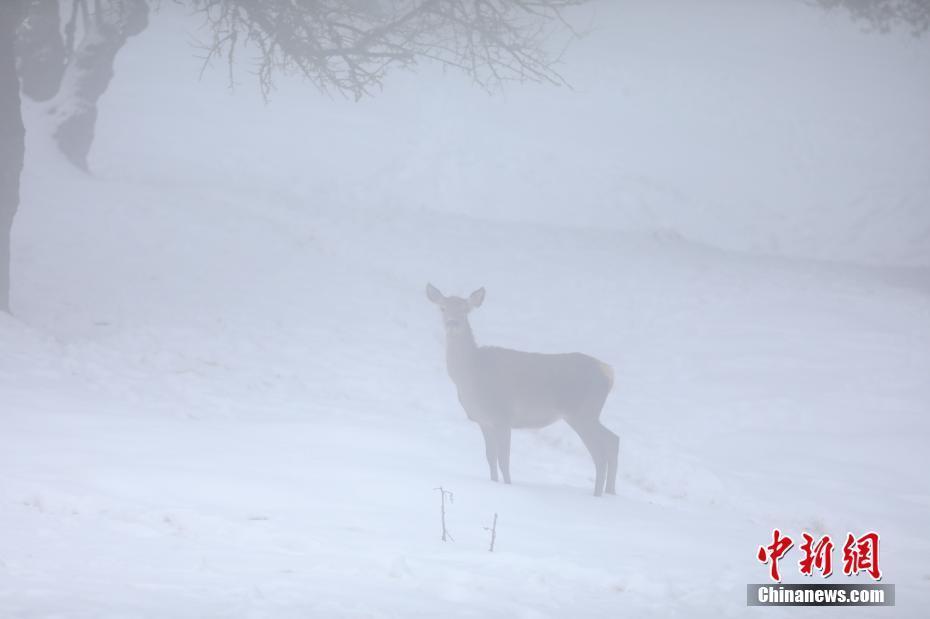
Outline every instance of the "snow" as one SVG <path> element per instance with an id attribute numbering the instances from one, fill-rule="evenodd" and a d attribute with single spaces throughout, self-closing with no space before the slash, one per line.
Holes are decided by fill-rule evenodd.
<path id="1" fill-rule="evenodd" d="M 858 45 L 876 54 L 855 69 L 841 62 L 833 79 L 900 89 L 854 101 L 832 119 L 833 95 L 776 112 L 789 125 L 809 113 L 826 124 L 789 131 L 747 119 L 733 135 L 694 123 L 707 109 L 745 115 L 765 98 L 753 60 L 717 89 L 666 80 L 653 63 L 706 39 L 692 61 L 722 81 L 724 48 L 760 40 L 741 29 L 758 14 L 733 12 L 724 40 L 707 35 L 713 16 L 686 23 L 649 3 L 608 15 L 632 60 L 612 66 L 610 76 L 626 76 L 625 116 L 605 124 L 607 86 L 592 82 L 579 60 L 576 93 L 529 87 L 490 99 L 452 78 L 397 76 L 382 98 L 355 104 L 326 98 L 286 80 L 267 108 L 245 80 L 231 97 L 218 74 L 196 84 L 197 62 L 186 45 L 196 24 L 166 5 L 119 56 L 115 80 L 104 99 L 90 177 L 73 170 L 53 151 L 42 106 L 27 107 L 28 154 L 14 244 L 14 318 L 0 315 L 0 617 L 365 617 L 735 616 L 788 613 L 745 607 L 745 585 L 767 578 L 754 553 L 777 526 L 790 535 L 880 531 L 884 581 L 897 586 L 896 617 L 923 617 L 930 602 L 929 522 L 930 286 L 927 204 L 928 119 L 913 111 L 930 90 L 928 76 L 883 71 L 882 62 L 927 62 L 927 41 L 864 36 L 836 14 L 802 23 L 797 50 L 772 69 L 803 81 Z M 460 295 L 485 285 L 488 299 L 472 318 L 478 342 L 546 352 L 580 350 L 611 363 L 618 378 L 602 419 L 622 437 L 618 497 L 592 498 L 593 467 L 579 440 L 564 426 L 514 433 L 511 487 L 488 482 L 480 432 L 462 413 L 445 370 L 441 321 L 423 293 L 427 281 Z M 772 8 L 770 47 L 809 7 Z M 888 132 L 854 128 L 888 100 L 899 106 Z M 641 28 L 663 19 L 676 45 L 658 51 Z M 446 517 L 455 542 L 440 542 L 439 485 L 455 493 Z M 826 31 L 838 49 L 826 60 L 805 54 Z M 580 59 L 609 45 L 594 33 L 578 49 Z M 784 160 L 796 151 L 803 180 L 770 163 Z M 799 582 L 796 549 L 782 565 L 786 582 Z M 755 131 L 770 142 L 740 160 Z M 493 513 L 499 514 L 495 553 L 486 551 Z M 693 110 L 674 114 L 674 99 L 694 95 Z M 700 158 L 713 137 L 723 143 L 714 157 Z M 838 156 L 837 135 L 860 147 Z M 190 84 L 165 93 L 185 73 Z M 869 166 L 887 155 L 895 166 Z M 862 617 L 890 613 L 858 608 Z M 820 204 L 834 188 L 836 204 Z"/>

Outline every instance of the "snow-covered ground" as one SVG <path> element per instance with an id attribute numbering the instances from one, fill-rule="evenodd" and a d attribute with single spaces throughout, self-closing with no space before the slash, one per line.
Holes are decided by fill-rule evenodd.
<path id="1" fill-rule="evenodd" d="M 758 208 L 707 201 L 678 153 L 664 170 L 657 152 L 646 154 L 653 174 L 693 185 L 672 190 L 618 164 L 568 120 L 550 139 L 535 127 L 562 105 L 590 120 L 598 94 L 557 92 L 524 120 L 517 110 L 545 90 L 486 100 L 457 84 L 398 76 L 402 91 L 359 105 L 323 99 L 289 82 L 267 109 L 250 89 L 233 99 L 216 79 L 164 92 L 196 69 L 178 9 L 168 6 L 124 51 L 104 102 L 92 178 L 68 168 L 51 149 L 41 106 L 28 106 L 29 151 L 15 236 L 14 319 L 0 314 L 0 617 L 64 617 L 735 616 L 789 613 L 745 607 L 745 585 L 768 575 L 754 555 L 776 526 L 791 534 L 880 531 L 883 581 L 897 585 L 896 609 L 855 609 L 856 616 L 924 617 L 930 605 L 930 482 L 930 271 L 926 182 L 910 159 L 861 177 L 846 174 L 868 158 L 837 159 L 838 204 L 775 206 L 805 194 L 804 182 L 760 192 Z M 579 440 L 564 426 L 514 433 L 512 487 L 488 482 L 480 433 L 461 411 L 445 371 L 440 320 L 423 293 L 427 281 L 460 295 L 485 285 L 488 299 L 472 318 L 478 341 L 529 350 L 587 352 L 613 364 L 618 379 L 603 420 L 622 437 L 618 497 L 591 498 L 593 468 Z M 928 59 L 926 44 L 865 37 L 832 15 L 811 28 L 838 30 L 836 44 L 872 46 L 891 58 Z M 915 115 L 876 142 L 886 150 L 901 142 L 918 158 L 930 152 L 926 132 L 913 137 L 903 125 L 930 121 Z M 729 138 L 717 159 L 691 161 L 719 176 L 744 137 Z M 867 145 L 876 135 L 840 123 L 808 138 L 819 145 L 834 131 Z M 439 485 L 455 493 L 446 518 L 455 542 L 440 542 Z M 635 86 L 656 68 L 616 67 Z M 782 564 L 786 582 L 798 582 L 796 548 Z M 496 552 L 487 553 L 489 523 L 499 514 Z M 650 57 L 629 25 L 629 54 Z M 770 146 L 799 147 L 775 129 Z M 909 110 L 926 79 L 900 98 Z M 618 137 L 634 122 L 599 129 Z M 644 8 L 622 16 L 657 20 Z M 733 187 L 744 196 L 752 183 L 743 177 Z"/>

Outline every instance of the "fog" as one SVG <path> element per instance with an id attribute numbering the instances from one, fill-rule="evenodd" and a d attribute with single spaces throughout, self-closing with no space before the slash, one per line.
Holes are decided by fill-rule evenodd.
<path id="1" fill-rule="evenodd" d="M 930 35 L 921 31 L 921 2 L 884 3 L 910 17 L 879 24 L 853 2 L 571 1 L 558 15 L 519 13 L 523 40 L 533 81 L 451 66 L 456 37 L 433 39 L 434 17 L 402 33 L 415 61 L 392 60 L 363 95 L 277 67 L 267 83 L 259 43 L 244 38 L 204 61 L 219 31 L 209 20 L 238 5 L 253 18 L 267 8 L 324 6 L 353 25 L 342 33 L 359 46 L 356 18 L 422 2 L 271 3 L 224 0 L 187 3 L 106 0 L 114 13 L 92 26 L 97 4 L 64 1 L 21 2 L 0 39 L 0 88 L 14 94 L 2 71 L 15 37 L 25 143 L 18 195 L 10 242 L 9 314 L 0 312 L 0 532 L 0 617 L 743 616 L 746 584 L 772 582 L 757 552 L 778 528 L 795 542 L 780 564 L 783 583 L 876 585 L 875 575 L 842 573 L 846 535 L 881 534 L 882 584 L 896 585 L 895 617 L 921 617 L 927 607 L 930 420 Z M 77 45 L 54 70 L 31 68 L 50 54 L 37 14 L 41 5 L 61 17 L 51 31 L 65 42 L 74 7 Z M 802 533 L 833 537 L 834 576 L 799 573 Z M 481 39 L 493 59 L 512 58 L 492 38 Z M 37 82 L 58 71 L 51 94 L 36 97 Z"/>
<path id="2" fill-rule="evenodd" d="M 197 22 L 168 7 L 152 21 L 162 36 L 141 36 L 118 58 L 128 74 L 137 62 L 140 76 L 114 80 L 108 97 L 101 100 L 101 124 L 92 157 L 99 175 L 214 179 L 257 177 L 293 201 L 338 200 L 353 206 L 386 205 L 582 227 L 674 231 L 689 239 L 733 249 L 864 262 L 928 265 L 928 175 L 930 119 L 924 110 L 930 97 L 930 46 L 904 29 L 889 34 L 867 33 L 844 12 L 827 12 L 799 3 L 710 3 L 698 11 L 685 2 L 615 2 L 579 7 L 574 20 L 585 36 L 570 47 L 558 69 L 572 88 L 542 84 L 512 85 L 492 97 L 460 75 L 426 64 L 413 74 L 391 73 L 382 93 L 355 104 L 339 96 L 321 97 L 310 84 L 280 80 L 265 107 L 247 60 L 237 67 L 235 96 L 228 95 L 226 68 L 219 60 L 197 85 L 200 62 L 187 43 L 208 38 Z M 184 117 L 199 130 L 184 132 L 184 153 L 178 153 L 179 132 L 170 123 Z M 173 81 L 152 79 L 166 71 Z M 126 142 L 146 144 L 146 148 L 127 148 Z"/>

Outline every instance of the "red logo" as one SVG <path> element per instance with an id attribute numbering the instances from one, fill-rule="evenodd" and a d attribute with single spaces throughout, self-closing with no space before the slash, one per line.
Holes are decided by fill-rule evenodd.
<path id="1" fill-rule="evenodd" d="M 804 575 L 812 575 L 814 569 L 819 570 L 824 578 L 829 577 L 832 573 L 832 551 L 834 546 L 829 535 L 825 535 L 815 544 L 812 536 L 805 532 L 802 535 L 805 541 L 800 547 L 805 556 L 799 562 L 800 573 Z"/>
<path id="2" fill-rule="evenodd" d="M 778 570 L 778 562 L 782 557 L 793 545 L 793 541 L 788 537 L 782 537 L 779 529 L 773 529 L 773 541 L 771 545 L 759 547 L 757 557 L 761 563 L 771 563 L 770 568 L 770 576 L 775 582 L 780 582 L 780 576 Z"/>
<path id="3" fill-rule="evenodd" d="M 879 566 L 879 533 L 869 532 L 857 538 L 852 533 L 848 533 L 843 549 L 843 574 L 850 576 L 863 572 L 868 573 L 874 581 L 880 580 L 882 576 Z M 800 574 L 812 576 L 816 569 L 824 579 L 832 574 L 832 557 L 834 545 L 829 535 L 825 535 L 817 540 L 807 532 L 802 532 L 803 542 L 799 548 L 803 554 L 798 564 Z M 776 582 L 781 582 L 778 563 L 793 546 L 793 540 L 776 528 L 773 532 L 771 544 L 758 547 L 757 558 L 761 563 L 769 565 L 771 579 Z"/>
<path id="4" fill-rule="evenodd" d="M 849 532 L 843 550 L 843 572 L 847 575 L 857 574 L 861 571 L 867 572 L 875 580 L 881 580 L 881 572 L 879 566 L 879 535 L 874 532 L 869 532 L 857 539 Z"/>

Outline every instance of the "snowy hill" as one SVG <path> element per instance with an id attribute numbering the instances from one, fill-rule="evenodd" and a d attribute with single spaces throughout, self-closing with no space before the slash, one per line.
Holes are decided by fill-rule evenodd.
<path id="1" fill-rule="evenodd" d="M 813 209 L 827 183 L 774 185 L 782 173 L 770 170 L 755 210 L 741 202 L 753 180 L 735 182 L 732 203 L 697 177 L 735 168 L 741 136 L 690 175 L 678 172 L 721 126 L 689 139 L 658 134 L 654 152 L 615 150 L 634 120 L 599 127 L 605 107 L 580 67 L 581 95 L 529 89 L 486 100 L 457 82 L 398 76 L 398 91 L 358 105 L 324 99 L 289 81 L 266 109 L 250 91 L 228 96 L 218 75 L 165 94 L 180 70 L 197 72 L 185 42 L 192 27 L 175 7 L 167 7 L 125 51 L 104 105 L 91 178 L 69 168 L 50 147 L 41 105 L 27 108 L 28 156 L 14 242 L 14 317 L 0 319 L 0 617 L 617 616 L 746 616 L 745 585 L 767 577 L 754 553 L 776 526 L 795 532 L 881 531 L 885 581 L 897 585 L 897 617 L 920 617 L 930 603 L 928 451 L 930 376 L 930 284 L 926 180 L 914 171 L 930 147 L 925 132 L 905 139 L 915 158 L 849 181 L 836 205 Z M 483 284 L 489 296 L 472 321 L 479 342 L 544 352 L 583 351 L 612 363 L 618 379 L 603 420 L 622 437 L 618 497 L 589 497 L 593 468 L 577 437 L 565 426 L 514 433 L 512 487 L 488 482 L 480 433 L 461 411 L 445 371 L 441 323 L 423 291 L 426 281 L 462 295 Z M 890 58 L 927 59 L 926 43 L 857 38 L 856 28 L 834 16 L 814 21 L 802 42 L 836 31 L 836 46 L 869 46 Z M 633 26 L 659 20 L 658 8 L 615 14 L 630 51 L 650 49 Z M 439 485 L 455 492 L 446 520 L 456 542 L 439 541 Z M 559 106 L 578 118 L 543 134 L 538 129 Z M 783 31 L 806 7 L 770 10 Z M 772 160 L 796 145 L 773 129 Z M 653 67 L 616 66 L 635 86 Z M 846 126 L 840 120 L 808 138 L 816 145 Z M 605 42 L 593 34 L 577 53 L 599 55 Z M 499 514 L 496 551 L 486 551 L 492 514 Z M 876 138 L 877 150 L 894 148 L 902 133 Z M 849 201 L 852 194 L 885 196 L 892 202 Z M 696 100 L 696 116 L 723 100 Z M 735 114 L 753 107 L 753 100 L 731 102 Z M 632 93 L 631 106 L 644 106 L 651 95 Z M 665 148 L 679 142 L 694 148 L 684 155 Z M 544 102 L 531 115 L 520 112 L 527 101 Z M 803 581 L 791 565 L 785 581 Z"/>

